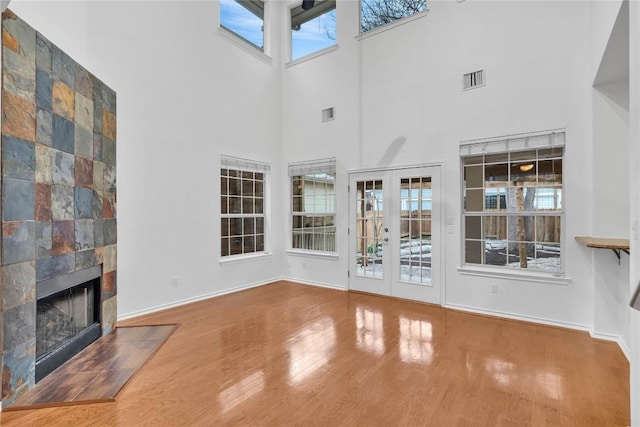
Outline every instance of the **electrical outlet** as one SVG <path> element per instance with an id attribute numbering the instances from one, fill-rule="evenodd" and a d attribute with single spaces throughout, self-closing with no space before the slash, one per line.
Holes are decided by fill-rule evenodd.
<path id="1" fill-rule="evenodd" d="M 497 293 L 498 291 L 498 285 L 496 284 L 492 284 L 491 287 L 491 293 Z"/>

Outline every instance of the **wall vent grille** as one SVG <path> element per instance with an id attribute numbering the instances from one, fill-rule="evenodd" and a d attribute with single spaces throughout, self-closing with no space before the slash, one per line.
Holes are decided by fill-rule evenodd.
<path id="1" fill-rule="evenodd" d="M 479 70 L 474 72 L 468 73 L 463 75 L 463 90 L 476 88 L 481 87 L 485 85 L 485 77 L 484 70 Z"/>
<path id="2" fill-rule="evenodd" d="M 322 110 L 322 123 L 327 122 L 335 119 L 335 114 L 333 106 L 328 108 Z"/>

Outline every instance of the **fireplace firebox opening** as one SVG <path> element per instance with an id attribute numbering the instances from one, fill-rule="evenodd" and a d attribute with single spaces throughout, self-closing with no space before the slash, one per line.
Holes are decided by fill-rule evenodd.
<path id="1" fill-rule="evenodd" d="M 36 301 L 36 356 L 35 381 L 39 381 L 101 336 L 101 318 L 100 314 L 101 300 L 101 283 L 102 269 L 100 265 L 59 276 L 36 283 Z"/>

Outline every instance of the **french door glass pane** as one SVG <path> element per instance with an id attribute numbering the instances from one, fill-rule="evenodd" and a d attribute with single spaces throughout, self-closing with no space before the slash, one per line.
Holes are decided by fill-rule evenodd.
<path id="1" fill-rule="evenodd" d="M 364 181 L 358 181 L 356 185 L 356 228 L 357 274 L 363 276 L 383 278 L 383 267 L 382 263 L 383 257 L 383 239 L 383 185 L 382 180 L 368 180 Z"/>
<path id="2" fill-rule="evenodd" d="M 431 284 L 431 247 L 432 189 L 431 177 L 416 177 L 414 178 L 404 178 L 400 180 L 400 246 L 399 250 L 400 270 L 400 279 L 406 282 Z"/>

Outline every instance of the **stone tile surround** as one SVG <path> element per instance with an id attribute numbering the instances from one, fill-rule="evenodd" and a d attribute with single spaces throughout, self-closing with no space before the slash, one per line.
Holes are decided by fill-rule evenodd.
<path id="1" fill-rule="evenodd" d="M 35 353 L 36 283 L 55 276 L 101 264 L 103 273 L 101 291 L 103 335 L 115 328 L 117 303 L 116 170 L 116 93 L 8 9 L 2 16 L 2 115 L 0 148 L 1 158 L 1 217 L 0 274 L 2 358 L 2 401 L 5 408 L 35 383 Z"/>

